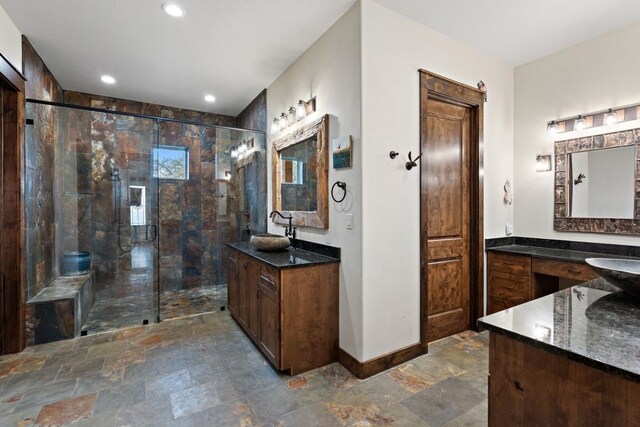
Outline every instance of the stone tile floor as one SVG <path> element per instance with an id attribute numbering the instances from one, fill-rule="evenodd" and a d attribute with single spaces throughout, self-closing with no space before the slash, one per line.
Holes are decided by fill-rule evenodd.
<path id="1" fill-rule="evenodd" d="M 27 348 L 22 354 L 0 357 L 0 426 L 51 426 L 66 425 L 99 427 L 106 426 L 393 426 L 465 426 L 486 425 L 487 407 L 488 335 L 467 332 L 432 343 L 428 354 L 364 381 L 357 379 L 338 363 L 293 377 L 276 373 L 225 311 L 180 319 Z"/>

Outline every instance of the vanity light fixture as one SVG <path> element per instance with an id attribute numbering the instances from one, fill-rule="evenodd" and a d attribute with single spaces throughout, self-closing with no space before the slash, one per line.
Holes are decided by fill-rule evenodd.
<path id="1" fill-rule="evenodd" d="M 102 75 L 101 77 L 101 81 L 106 84 L 115 84 L 116 82 L 115 78 L 109 75 Z"/>
<path id="2" fill-rule="evenodd" d="M 164 3 L 161 7 L 164 12 L 169 15 L 173 17 L 181 17 L 184 15 L 184 11 L 182 8 L 175 4 L 169 3 Z"/>
<path id="3" fill-rule="evenodd" d="M 586 129 L 587 125 L 586 123 L 586 119 L 581 115 L 580 116 L 579 114 L 574 123 L 574 130 L 578 131 L 582 131 Z"/>
<path id="4" fill-rule="evenodd" d="M 286 113 L 281 113 L 280 119 L 279 122 L 279 127 L 280 131 L 281 131 L 285 130 L 288 125 L 288 117 Z"/>
<path id="5" fill-rule="evenodd" d="M 557 134 L 558 130 L 558 124 L 556 123 L 557 122 L 553 120 L 547 124 L 547 130 L 548 134 L 553 136 L 553 135 Z"/>
<path id="6" fill-rule="evenodd" d="M 279 120 L 278 118 L 274 118 L 272 123 L 270 133 L 273 134 L 277 133 L 279 130 Z"/>
<path id="7" fill-rule="evenodd" d="M 611 107 L 605 115 L 604 121 L 605 125 L 610 126 L 615 124 L 618 122 L 616 114 L 613 110 Z"/>
<path id="8" fill-rule="evenodd" d="M 551 155 L 547 154 L 543 155 L 537 155 L 536 160 L 536 171 L 539 172 L 546 172 L 551 171 Z"/>

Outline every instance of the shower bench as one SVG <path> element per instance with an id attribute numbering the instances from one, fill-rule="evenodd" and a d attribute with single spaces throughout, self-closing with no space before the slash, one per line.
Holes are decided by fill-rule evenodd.
<path id="1" fill-rule="evenodd" d="M 33 344 L 41 344 L 75 337 L 80 335 L 81 328 L 88 316 L 95 299 L 95 294 L 93 288 L 93 270 L 86 274 L 75 276 L 60 276 L 27 302 L 27 310 L 31 311 L 28 317 L 33 319 Z"/>

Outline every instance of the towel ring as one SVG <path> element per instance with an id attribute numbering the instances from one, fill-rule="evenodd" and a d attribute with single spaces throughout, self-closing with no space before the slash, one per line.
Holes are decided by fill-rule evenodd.
<path id="1" fill-rule="evenodd" d="M 347 185 L 345 182 L 337 181 L 336 181 L 333 185 L 331 189 L 331 195 L 332 199 L 337 203 L 341 203 L 346 197 L 347 193 L 346 187 L 347 189 Z M 343 190 L 343 194 L 341 198 L 339 200 L 335 197 L 334 192 L 334 190 L 336 186 L 337 186 Z"/>

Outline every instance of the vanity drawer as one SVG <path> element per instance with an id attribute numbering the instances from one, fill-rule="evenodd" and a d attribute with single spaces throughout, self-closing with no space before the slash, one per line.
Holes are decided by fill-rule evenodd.
<path id="1" fill-rule="evenodd" d="M 531 266 L 532 262 L 531 257 L 523 255 L 515 255 L 492 252 L 489 252 L 488 261 L 488 271 L 497 271 L 525 276 L 530 276 L 531 272 Z"/>
<path id="2" fill-rule="evenodd" d="M 599 276 L 586 264 L 542 259 L 533 259 L 532 269 L 534 273 L 544 274 L 559 277 L 570 279 L 586 281 L 595 279 Z"/>
<path id="3" fill-rule="evenodd" d="M 261 281 L 263 279 L 272 283 L 276 286 L 278 286 L 280 281 L 280 271 L 276 268 L 269 266 L 265 264 L 262 264 L 260 269 Z"/>
<path id="4" fill-rule="evenodd" d="M 523 276 L 494 270 L 490 272 L 488 282 L 488 305 L 487 310 L 489 315 L 490 314 L 521 304 L 530 300 L 532 296 L 531 280 L 530 276 Z"/>

